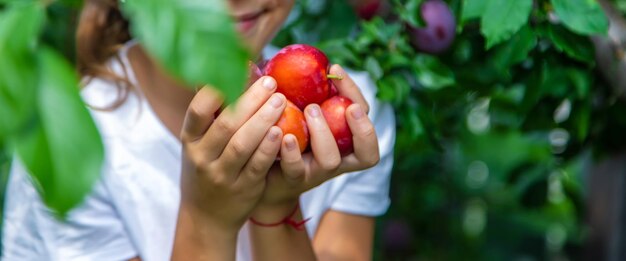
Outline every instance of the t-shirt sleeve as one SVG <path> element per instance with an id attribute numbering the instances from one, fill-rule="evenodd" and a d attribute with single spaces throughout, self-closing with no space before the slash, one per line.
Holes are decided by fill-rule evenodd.
<path id="1" fill-rule="evenodd" d="M 375 166 L 369 169 L 362 171 L 344 174 L 348 176 L 345 185 L 331 204 L 330 208 L 334 210 L 352 214 L 368 216 L 378 216 L 384 214 L 387 210 L 390 204 L 389 192 L 391 172 L 393 165 L 393 156 L 396 131 L 394 113 L 391 106 L 376 99 L 376 86 L 366 73 L 348 72 L 360 88 L 370 106 L 370 111 L 368 115 L 374 124 L 379 143 L 380 162 Z"/>

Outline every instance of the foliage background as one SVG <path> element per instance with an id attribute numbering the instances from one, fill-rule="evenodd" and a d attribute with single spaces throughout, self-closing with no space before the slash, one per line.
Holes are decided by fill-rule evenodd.
<path id="1" fill-rule="evenodd" d="M 383 260 L 439 260 L 582 259 L 588 228 L 585 224 L 585 197 L 588 168 L 593 162 L 624 147 L 624 106 L 599 75 L 594 56 L 594 47 L 589 36 L 605 36 L 608 24 L 596 1 L 548 1 L 446 0 L 458 19 L 458 34 L 454 44 L 447 52 L 434 56 L 418 52 L 410 46 L 409 26 L 423 26 L 419 13 L 420 0 L 391 1 L 392 13 L 384 18 L 364 22 L 349 14 L 351 8 L 342 1 L 300 1 L 286 28 L 274 41 L 278 46 L 294 42 L 314 44 L 325 50 L 333 62 L 369 72 L 378 85 L 380 98 L 394 104 L 398 121 L 398 135 L 396 143 L 396 161 L 392 181 L 392 207 L 378 222 L 376 258 Z"/>
<path id="2" fill-rule="evenodd" d="M 424 26 L 418 11 L 421 0 L 391 0 L 392 15 L 370 21 L 360 21 L 345 1 L 315 0 L 299 0 L 286 25 L 273 42 L 279 46 L 294 43 L 308 43 L 322 48 L 334 62 L 356 69 L 368 71 L 379 87 L 379 97 L 395 105 L 398 122 L 396 161 L 392 181 L 392 205 L 388 213 L 378 220 L 375 258 L 381 260 L 453 260 L 552 259 L 557 258 L 580 259 L 587 232 L 584 222 L 586 166 L 596 159 L 624 147 L 626 122 L 622 116 L 624 106 L 598 74 L 589 35 L 603 35 L 606 30 L 592 0 L 539 0 L 447 0 L 459 22 L 457 39 L 449 51 L 437 56 L 417 52 L 409 43 L 408 25 Z M 73 35 L 80 1 L 51 2 L 45 9 L 47 19 L 42 30 L 41 43 L 61 53 L 69 62 L 74 60 Z M 0 151 L 0 173 L 5 181 L 10 161 L 5 149 Z M 0 146 L 8 140 L 0 134 Z M 149 5 L 151 1 L 135 1 L 140 4 Z M 573 8 L 569 3 L 589 8 Z M 501 10 L 511 10 L 504 17 Z M 152 48 L 158 54 L 160 45 Z M 149 14 L 159 13 L 156 7 Z"/>

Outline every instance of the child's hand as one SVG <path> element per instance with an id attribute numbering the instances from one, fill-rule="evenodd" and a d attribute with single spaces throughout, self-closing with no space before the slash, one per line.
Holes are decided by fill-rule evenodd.
<path id="1" fill-rule="evenodd" d="M 300 194 L 340 174 L 369 168 L 377 164 L 379 160 L 379 153 L 378 142 L 374 127 L 367 115 L 369 108 L 363 96 L 357 86 L 338 65 L 331 67 L 330 73 L 344 76 L 344 80 L 333 80 L 340 94 L 355 102 L 346 109 L 346 118 L 353 136 L 354 152 L 342 158 L 333 136 L 322 114 L 318 105 L 312 104 L 305 109 L 305 115 L 311 138 L 312 153 L 300 154 L 295 137 L 290 134 L 284 136 L 281 148 L 281 158 L 280 165 L 272 168 L 268 177 L 268 184 L 262 199 L 252 215 L 258 221 L 271 223 L 279 220 L 289 214 L 297 203 Z"/>
<path id="2" fill-rule="evenodd" d="M 230 232 L 239 230 L 259 200 L 265 187 L 266 176 L 275 159 L 280 148 L 282 133 L 280 129 L 273 126 L 280 116 L 286 105 L 286 99 L 282 94 L 276 93 L 276 81 L 270 77 L 262 77 L 253 84 L 239 99 L 236 103 L 227 107 L 217 118 L 213 117 L 223 103 L 220 95 L 211 88 L 202 88 L 193 99 L 188 108 L 181 137 L 183 144 L 183 164 L 181 182 L 181 210 L 190 211 L 197 221 L 210 223 L 221 229 L 227 228 Z"/>

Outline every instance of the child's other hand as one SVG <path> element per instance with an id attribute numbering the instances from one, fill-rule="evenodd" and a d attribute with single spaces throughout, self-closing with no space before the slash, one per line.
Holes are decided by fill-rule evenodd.
<path id="1" fill-rule="evenodd" d="M 201 222 L 210 222 L 221 229 L 225 228 L 231 231 L 238 231 L 248 217 L 251 211 L 259 200 L 265 187 L 266 176 L 276 157 L 281 145 L 282 135 L 280 128 L 273 126 L 280 116 L 286 105 L 286 99 L 282 94 L 276 93 L 276 81 L 270 77 L 261 77 L 233 105 L 229 106 L 216 118 L 214 116 L 224 101 L 215 90 L 205 87 L 198 92 L 188 107 L 181 137 L 183 145 L 183 162 L 181 182 L 181 208 L 191 212 Z"/>
<path id="2" fill-rule="evenodd" d="M 255 219 L 261 222 L 276 222 L 290 213 L 296 204 L 301 194 L 342 173 L 367 169 L 377 164 L 379 160 L 379 153 L 378 142 L 374 127 L 367 115 L 369 107 L 358 87 L 339 65 L 333 65 L 330 70 L 330 74 L 343 75 L 345 79 L 333 81 L 340 95 L 350 98 L 354 103 L 346 109 L 346 118 L 353 136 L 354 152 L 342 157 L 337 146 L 334 138 L 320 110 L 319 105 L 313 104 L 308 106 L 305 110 L 305 115 L 311 138 L 311 153 L 300 154 L 295 136 L 289 134 L 285 135 L 281 147 L 281 161 L 269 171 L 267 187 L 259 204 L 252 214 Z"/>

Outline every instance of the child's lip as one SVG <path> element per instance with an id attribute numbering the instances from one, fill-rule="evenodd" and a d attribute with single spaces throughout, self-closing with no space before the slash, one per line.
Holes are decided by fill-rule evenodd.
<path id="1" fill-rule="evenodd" d="M 261 11 L 257 11 L 239 14 L 237 15 L 233 15 L 235 21 L 239 22 L 254 19 L 259 17 L 257 16 L 259 16 L 267 10 L 259 10 Z"/>
<path id="2" fill-rule="evenodd" d="M 239 15 L 235 15 L 233 16 L 236 23 L 237 30 L 242 33 L 246 32 L 251 29 L 255 25 L 258 20 L 259 17 L 264 14 L 267 10 L 263 10 L 254 12 L 246 13 Z"/>

